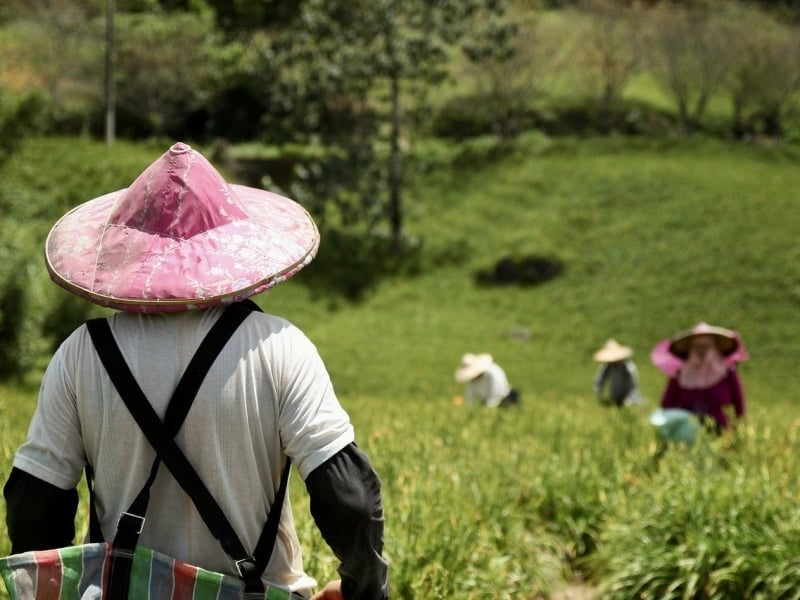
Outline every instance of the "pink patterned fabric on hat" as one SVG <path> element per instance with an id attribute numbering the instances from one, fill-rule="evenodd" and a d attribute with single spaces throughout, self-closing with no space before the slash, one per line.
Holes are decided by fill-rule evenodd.
<path id="1" fill-rule="evenodd" d="M 297 202 L 267 191 L 226 182 L 206 158 L 186 144 L 176 143 L 150 166 L 129 187 L 86 202 L 67 213 L 52 227 L 46 242 L 46 264 L 53 280 L 69 291 L 99 305 L 135 312 L 164 312 L 211 306 L 245 299 L 288 279 L 314 259 L 319 245 L 319 233 L 310 215 Z"/>

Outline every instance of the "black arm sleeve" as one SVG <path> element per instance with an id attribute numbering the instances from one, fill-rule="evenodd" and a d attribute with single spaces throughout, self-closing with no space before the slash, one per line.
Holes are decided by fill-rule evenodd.
<path id="1" fill-rule="evenodd" d="M 341 563 L 338 569 L 342 582 L 342 594 L 346 600 L 384 600 L 389 598 L 388 566 L 382 555 L 384 539 L 384 519 L 379 480 L 368 459 L 354 444 L 350 444 L 313 471 L 305 481 L 310 498 L 310 511 L 321 533 Z"/>
<path id="2" fill-rule="evenodd" d="M 72 545 L 75 534 L 75 519 L 78 503 L 78 493 L 76 489 L 63 490 L 17 468 L 13 468 L 4 487 L 3 492 L 7 507 L 6 521 L 12 554 L 33 550 L 53 549 Z"/>

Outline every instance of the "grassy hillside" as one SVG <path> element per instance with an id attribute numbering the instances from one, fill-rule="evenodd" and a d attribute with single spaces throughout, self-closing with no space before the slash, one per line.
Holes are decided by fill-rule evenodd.
<path id="1" fill-rule="evenodd" d="M 487 351 L 494 354 L 529 399 L 587 393 L 594 366 L 590 354 L 610 336 L 634 347 L 646 392 L 655 401 L 664 380 L 649 364 L 649 350 L 656 341 L 703 319 L 742 331 L 752 358 L 740 368 L 754 403 L 799 399 L 791 371 L 796 363 L 798 306 L 800 302 L 800 247 L 797 242 L 797 191 L 800 178 L 795 150 L 785 147 L 765 148 L 702 140 L 545 140 L 534 138 L 520 142 L 501 159 L 485 157 L 478 150 L 423 177 L 406 194 L 409 232 L 422 237 L 430 253 L 463 256 L 463 262 L 444 265 L 415 278 L 387 282 L 362 304 L 327 313 L 323 305 L 307 305 L 304 288 L 296 281 L 262 296 L 261 304 L 298 322 L 321 347 L 341 394 L 386 397 L 424 397 L 443 401 L 455 392 L 450 375 L 463 351 Z M 561 277 L 536 287 L 487 289 L 474 286 L 472 274 L 506 255 L 529 253 L 558 257 L 567 265 Z M 511 334 L 521 329 L 531 332 L 528 340 Z"/>
<path id="2" fill-rule="evenodd" d="M 341 395 L 392 398 L 422 397 L 446 401 L 456 392 L 451 376 L 462 352 L 491 351 L 506 368 L 513 382 L 530 399 L 587 393 L 594 368 L 590 356 L 610 336 L 634 347 L 645 392 L 655 401 L 664 380 L 649 364 L 649 350 L 655 342 L 702 319 L 742 331 L 752 358 L 740 367 L 753 403 L 798 399 L 792 374 L 798 345 L 797 310 L 800 303 L 800 247 L 797 242 L 798 151 L 792 146 L 763 147 L 703 139 L 548 139 L 533 134 L 510 145 L 496 146 L 493 140 L 478 140 L 459 147 L 428 146 L 415 149 L 425 160 L 410 161 L 405 201 L 406 232 L 423 240 L 425 254 L 434 264 L 417 277 L 386 280 L 360 304 L 335 303 L 310 293 L 302 275 L 257 298 L 261 305 L 298 323 L 319 346 Z M 2 228 L 13 260 L 22 252 L 30 256 L 28 271 L 39 298 L 52 291 L 40 257 L 44 236 L 52 221 L 68 207 L 131 181 L 140 170 L 168 146 L 120 144 L 108 151 L 103 144 L 65 139 L 32 140 L 3 168 L 4 218 L 17 225 Z M 474 285 L 473 273 L 508 255 L 537 254 L 559 258 L 566 267 L 561 277 L 530 288 L 484 288 Z"/>
<path id="3" fill-rule="evenodd" d="M 542 598 L 563 586 L 576 573 L 605 588 L 608 598 L 655 597 L 779 597 L 784 589 L 797 589 L 796 478 L 798 384 L 796 380 L 800 262 L 796 192 L 800 179 L 797 150 L 790 146 L 761 147 L 701 139 L 548 139 L 532 135 L 504 148 L 484 139 L 456 148 L 417 148 L 430 159 L 424 171 L 418 159 L 405 196 L 408 234 L 423 238 L 426 256 L 441 259 L 417 277 L 385 280 L 359 304 L 332 303 L 310 292 L 302 275 L 256 298 L 265 309 L 289 318 L 304 329 L 326 360 L 337 390 L 383 480 L 387 518 L 387 551 L 397 598 Z M 752 358 L 740 367 L 751 408 L 750 422 L 738 435 L 668 455 L 660 469 L 652 469 L 653 436 L 645 417 L 658 400 L 665 378 L 649 364 L 649 349 L 658 340 L 701 319 L 741 330 Z M 50 211 L 49 198 L 75 203 L 132 178 L 164 149 L 123 144 L 106 153 L 101 143 L 32 139 L 3 169 L 2 185 L 18 185 L 31 221 Z M 634 348 L 648 405 L 639 409 L 608 412 L 591 398 L 592 354 L 611 335 Z M 453 404 L 460 391 L 451 378 L 462 352 L 493 352 L 523 395 L 522 411 L 485 411 Z M 560 258 L 566 266 L 561 277 L 531 288 L 480 288 L 472 275 L 506 255 L 532 253 Z M 0 390 L 0 448 L 5 474 L 35 403 L 36 388 L 1 385 Z M 333 576 L 336 563 L 313 528 L 301 482 L 295 482 L 292 498 L 310 572 L 322 580 Z M 37 239 L 30 273 L 48 290 Z M 58 194 L 68 180 L 87 197 Z M 89 155 L 105 174 L 102 179 L 81 157 Z M 43 156 L 60 158 L 47 169 L 36 163 Z M 0 534 L 0 554 L 8 550 Z"/>

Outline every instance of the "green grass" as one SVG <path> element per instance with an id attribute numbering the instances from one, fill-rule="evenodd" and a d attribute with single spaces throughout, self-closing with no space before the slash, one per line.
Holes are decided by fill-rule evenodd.
<path id="1" fill-rule="evenodd" d="M 796 457 L 798 442 L 796 358 L 800 271 L 796 198 L 800 183 L 797 150 L 791 146 L 758 147 L 699 138 L 552 140 L 532 135 L 500 149 L 490 139 L 440 151 L 434 169 L 412 173 L 405 197 L 408 233 L 423 238 L 426 256 L 442 260 L 416 277 L 385 280 L 361 302 L 332 309 L 325 298 L 315 300 L 300 276 L 256 298 L 265 309 L 291 319 L 316 343 L 329 368 L 339 397 L 356 424 L 358 441 L 370 455 L 384 483 L 387 522 L 386 543 L 396 598 L 534 598 L 560 588 L 575 572 L 601 586 L 610 598 L 655 597 L 779 597 L 782 582 L 797 586 Z M 748 425 L 736 436 L 668 454 L 658 469 L 653 464 L 654 439 L 645 417 L 656 404 L 665 380 L 647 358 L 653 343 L 702 319 L 742 331 L 752 358 L 740 367 L 751 410 Z M 599 407 L 591 396 L 592 354 L 610 336 L 634 348 L 647 404 L 642 408 L 616 412 Z M 456 405 L 452 399 L 463 391 L 451 379 L 462 352 L 492 352 L 523 394 L 521 411 L 488 411 Z M 472 273 L 513 252 L 560 257 L 567 267 L 559 278 L 532 288 L 477 288 Z M 35 403 L 36 388 L 0 387 L 2 448 L 5 473 Z M 308 517 L 303 484 L 296 479 L 291 493 L 309 570 L 322 581 L 335 575 L 336 563 Z M 66 156 L 67 140 L 32 141 L 38 153 Z M 511 335 L 522 328 L 530 332 L 528 338 Z"/>
<path id="2" fill-rule="evenodd" d="M 653 400 L 661 390 L 663 376 L 649 365 L 649 350 L 656 341 L 702 319 L 741 330 L 752 354 L 741 369 L 754 403 L 796 399 L 796 388 L 785 374 L 793 368 L 793 328 L 800 299 L 800 250 L 795 240 L 797 226 L 795 190 L 800 180 L 792 148 L 757 148 L 693 139 L 652 141 L 609 140 L 538 142 L 531 151 L 523 144 L 501 162 L 481 161 L 427 177 L 405 193 L 410 232 L 421 236 L 431 254 L 464 254 L 464 262 L 433 269 L 419 277 L 387 282 L 360 305 L 329 313 L 320 305 L 307 306 L 304 287 L 294 282 L 263 295 L 258 301 L 267 309 L 282 313 L 299 323 L 320 346 L 342 395 L 446 399 L 455 392 L 450 375 L 463 351 L 491 351 L 508 370 L 513 383 L 527 393 L 585 393 L 593 368 L 590 355 L 609 336 L 634 347 L 645 390 Z M 479 289 L 473 283 L 471 273 L 510 253 L 533 253 L 557 256 L 567 264 L 561 278 L 533 288 Z M 530 330 L 532 337 L 524 341 L 509 334 L 520 327 Z"/>

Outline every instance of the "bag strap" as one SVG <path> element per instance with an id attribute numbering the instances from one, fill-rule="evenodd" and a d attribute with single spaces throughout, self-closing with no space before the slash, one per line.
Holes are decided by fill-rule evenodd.
<path id="1" fill-rule="evenodd" d="M 160 461 L 164 462 L 180 485 L 192 499 L 206 525 L 235 563 L 247 587 L 263 588 L 260 577 L 268 562 L 274 545 L 290 467 L 288 457 L 274 504 L 279 510 L 271 510 L 253 556 L 247 553 L 221 509 L 173 439 L 185 417 L 204 377 L 219 352 L 237 327 L 252 310 L 260 310 L 251 300 L 229 306 L 201 344 L 173 394 L 163 424 L 150 405 L 121 354 L 106 319 L 91 320 L 87 325 L 100 357 L 114 384 L 132 415 L 157 453 L 147 482 L 128 512 L 122 516 L 114 545 L 132 551 L 137 543 L 149 498 L 149 489 L 155 479 Z"/>

